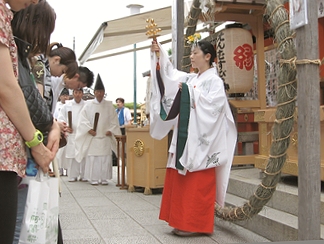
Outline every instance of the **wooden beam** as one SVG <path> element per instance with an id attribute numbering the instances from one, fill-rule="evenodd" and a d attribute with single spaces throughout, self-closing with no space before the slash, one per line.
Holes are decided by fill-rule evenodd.
<path id="1" fill-rule="evenodd" d="M 224 3 L 220 4 L 216 4 L 216 8 L 219 7 L 225 7 L 227 11 L 228 10 L 234 10 L 232 9 L 239 10 L 253 10 L 260 11 L 260 12 L 264 11 L 265 5 L 248 4 L 244 4 L 234 3 L 236 4 L 231 3 L 225 4 L 227 3 Z"/>
<path id="2" fill-rule="evenodd" d="M 226 21 L 235 21 L 244 23 L 253 22 L 254 22 L 255 18 L 255 16 L 251 15 L 242 14 L 238 13 L 229 13 L 223 12 L 225 13 L 215 13 L 213 21 L 214 20 L 215 22 Z"/>
<path id="3" fill-rule="evenodd" d="M 260 108 L 260 100 L 231 100 L 230 98 L 229 103 L 236 108 Z"/>
<path id="4" fill-rule="evenodd" d="M 263 18 L 264 17 L 261 16 L 257 17 L 257 19 L 255 29 L 256 42 L 256 46 L 257 56 L 256 55 L 257 69 L 258 89 L 258 96 L 260 100 L 260 108 L 265 110 L 266 106 L 266 88 L 265 69 L 265 64 L 264 43 L 264 35 L 263 22 Z"/>
<path id="5" fill-rule="evenodd" d="M 320 224 L 320 195 L 321 191 L 320 172 L 320 117 L 319 81 L 319 65 L 306 62 L 297 65 L 298 81 L 297 92 L 298 96 L 297 100 L 298 106 L 298 196 L 299 200 L 298 207 L 298 240 L 320 240 L 321 235 Z M 296 40 L 297 60 L 317 60 L 319 52 L 318 43 L 318 20 L 317 13 L 317 1 L 302 1 L 302 3 L 307 10 L 308 24 L 307 24 L 296 29 Z"/>
<path id="6" fill-rule="evenodd" d="M 254 166 L 255 162 L 255 157 L 258 155 L 235 155 L 233 160 L 232 165 L 249 165 L 253 164 Z"/>

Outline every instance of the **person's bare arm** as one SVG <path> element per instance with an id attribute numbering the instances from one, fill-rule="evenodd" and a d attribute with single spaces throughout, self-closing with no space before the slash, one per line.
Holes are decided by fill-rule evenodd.
<path id="1" fill-rule="evenodd" d="M 59 144 L 61 135 L 61 130 L 59 124 L 54 119 L 53 124 L 48 135 L 48 141 L 46 147 L 50 149 L 52 152 L 52 153 L 56 154 L 59 148 Z"/>
<path id="2" fill-rule="evenodd" d="M 0 74 L 0 105 L 17 129 L 25 141 L 29 141 L 33 139 L 36 129 L 32 123 L 26 103 L 22 92 L 17 80 L 14 75 L 13 71 L 13 67 L 10 56 L 8 48 L 4 45 L 0 43 L 0 61 L 1 65 Z M 53 153 L 48 149 L 42 143 L 32 148 L 32 154 L 37 164 L 42 168 L 44 172 L 48 172 L 48 167 L 50 163 L 54 157 Z"/>
<path id="3" fill-rule="evenodd" d="M 37 87 L 42 97 L 44 97 L 44 91 L 43 93 L 44 87 L 42 84 L 38 83 L 37 82 Z"/>

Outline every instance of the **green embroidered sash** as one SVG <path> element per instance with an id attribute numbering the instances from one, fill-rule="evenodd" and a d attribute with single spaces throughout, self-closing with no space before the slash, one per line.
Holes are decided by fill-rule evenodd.
<path id="1" fill-rule="evenodd" d="M 182 88 L 180 100 L 180 104 L 181 104 L 179 113 L 178 130 L 177 144 L 176 155 L 176 168 L 181 170 L 184 168 L 179 161 L 182 155 L 186 144 L 188 133 L 188 126 L 190 114 L 190 97 L 188 88 L 187 84 L 183 83 L 182 84 Z"/>

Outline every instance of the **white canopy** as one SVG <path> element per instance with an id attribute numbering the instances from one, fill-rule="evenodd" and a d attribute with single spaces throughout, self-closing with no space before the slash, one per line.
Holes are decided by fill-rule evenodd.
<path id="1" fill-rule="evenodd" d="M 147 49 L 151 45 L 144 41 L 149 40 L 145 33 L 146 33 L 146 20 L 153 18 L 155 22 L 162 31 L 158 34 L 165 37 L 158 39 L 161 44 L 171 41 L 171 37 L 166 36 L 172 33 L 172 25 L 176 25 L 178 23 L 172 23 L 172 9 L 171 6 L 159 9 L 158 9 L 121 18 L 104 22 L 100 26 L 95 34 L 79 58 L 80 63 L 83 64 L 87 61 L 90 61 L 113 56 L 137 50 Z M 265 0 L 223 0 L 221 1 L 215 0 L 215 11 L 217 17 L 226 16 L 235 18 L 236 15 L 245 12 L 252 13 L 251 10 L 255 8 L 260 10 L 265 4 Z M 187 1 L 187 7 L 184 11 L 184 16 L 187 16 L 189 11 L 189 7 L 192 1 Z M 134 47 L 130 47 L 126 50 L 127 47 L 136 43 L 137 45 L 135 50 Z M 185 19 L 184 27 L 186 28 L 186 18 Z M 123 47 L 123 50 L 116 50 Z M 217 20 L 220 24 L 222 20 Z M 225 20 L 231 20 L 221 17 Z"/>
<path id="2" fill-rule="evenodd" d="M 172 17 L 171 6 L 167 7 L 129 16 L 114 20 L 103 22 L 79 58 L 80 63 L 82 64 L 88 61 L 102 58 L 118 54 L 101 54 L 105 52 L 122 47 L 149 40 L 145 33 L 147 31 L 145 27 L 147 25 L 146 20 L 153 18 L 155 22 L 161 30 L 160 35 L 164 35 L 171 34 L 172 30 Z M 135 50 L 130 48 L 130 50 L 119 53 L 119 54 Z M 141 47 L 136 50 L 144 49 L 148 47 Z"/>

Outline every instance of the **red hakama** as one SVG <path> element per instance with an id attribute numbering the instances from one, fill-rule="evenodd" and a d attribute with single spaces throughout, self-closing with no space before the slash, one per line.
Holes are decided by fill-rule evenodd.
<path id="1" fill-rule="evenodd" d="M 184 231 L 204 233 L 213 233 L 214 227 L 214 205 L 216 194 L 216 175 L 215 168 L 211 168 L 206 170 L 191 172 L 187 171 L 186 175 L 179 174 L 177 170 L 171 168 L 167 168 L 163 192 L 159 219 L 167 221 L 171 227 Z"/>

